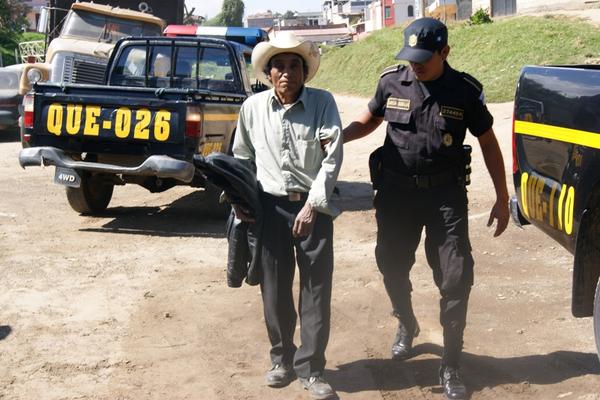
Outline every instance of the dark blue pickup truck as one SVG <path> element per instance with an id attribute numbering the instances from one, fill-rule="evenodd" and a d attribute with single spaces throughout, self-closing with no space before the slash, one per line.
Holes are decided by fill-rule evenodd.
<path id="1" fill-rule="evenodd" d="M 515 99 L 513 135 L 513 172 L 516 195 L 511 200 L 511 212 L 516 223 L 520 225 L 531 223 L 552 237 L 574 255 L 572 294 L 572 312 L 575 317 L 588 317 L 593 315 L 596 344 L 600 356 L 600 66 L 560 66 L 552 67 L 526 66 L 521 72 Z"/>
<path id="2" fill-rule="evenodd" d="M 102 212 L 109 204 L 115 185 L 138 184 L 153 192 L 164 191 L 176 185 L 184 185 L 214 189 L 193 166 L 193 155 L 206 155 L 212 152 L 228 152 L 234 135 L 238 113 L 243 101 L 254 92 L 265 88 L 253 83 L 250 62 L 252 47 L 229 40 L 204 37 L 149 37 L 123 39 L 116 44 L 106 71 L 105 85 L 40 83 L 24 98 L 23 137 L 24 148 L 19 155 L 20 166 L 56 165 L 55 182 L 66 186 L 67 199 L 74 210 L 86 214 Z"/>

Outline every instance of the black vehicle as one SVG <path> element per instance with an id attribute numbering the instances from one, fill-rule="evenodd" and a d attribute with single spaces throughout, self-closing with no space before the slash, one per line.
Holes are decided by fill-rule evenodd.
<path id="1" fill-rule="evenodd" d="M 23 64 L 18 64 L 12 66 L 0 68 L 0 132 L 16 130 L 18 128 L 19 108 L 21 106 L 22 98 L 19 92 L 19 83 L 23 68 Z"/>
<path id="2" fill-rule="evenodd" d="M 109 61 L 104 85 L 40 83 L 24 99 L 24 148 L 18 157 L 22 166 L 56 165 L 55 182 L 66 185 L 68 201 L 74 210 L 83 213 L 99 213 L 108 206 L 115 185 L 138 184 L 153 192 L 164 191 L 176 185 L 207 187 L 207 183 L 193 165 L 193 156 L 217 151 L 228 153 L 233 136 L 241 103 L 253 92 L 247 66 L 250 61 L 251 48 L 232 41 L 200 37 L 190 38 L 145 37 L 124 39 L 118 42 Z"/>
<path id="3" fill-rule="evenodd" d="M 521 72 L 515 99 L 513 134 L 513 172 L 516 196 L 511 199 L 511 212 L 516 223 L 520 225 L 531 223 L 552 237 L 574 255 L 572 294 L 572 312 L 575 317 L 587 317 L 593 315 L 596 344 L 600 355 L 600 241 L 600 66 L 565 66 L 549 67 L 527 66 Z"/>

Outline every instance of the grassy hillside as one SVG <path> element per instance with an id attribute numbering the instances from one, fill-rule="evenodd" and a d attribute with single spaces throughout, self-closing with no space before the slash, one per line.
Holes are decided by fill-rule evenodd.
<path id="1" fill-rule="evenodd" d="M 449 43 L 451 47 L 449 62 L 454 68 L 470 73 L 484 84 L 488 102 L 501 102 L 511 100 L 514 94 L 516 80 L 522 66 L 529 64 L 574 64 L 600 60 L 600 28 L 580 20 L 561 17 L 545 16 L 547 17 L 518 17 L 496 21 L 490 24 L 470 26 L 465 23 L 457 23 L 449 26 Z M 381 70 L 387 66 L 398 63 L 394 58 L 403 43 L 402 27 L 378 31 L 361 41 L 342 48 L 325 49 L 319 72 L 311 84 L 334 92 L 368 97 L 372 96 Z"/>

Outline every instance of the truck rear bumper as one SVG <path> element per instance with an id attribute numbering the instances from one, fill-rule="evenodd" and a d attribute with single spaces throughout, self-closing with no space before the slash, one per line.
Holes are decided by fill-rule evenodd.
<path id="1" fill-rule="evenodd" d="M 63 151 L 57 148 L 51 147 L 33 147 L 22 149 L 19 154 L 19 162 L 22 168 L 30 166 L 51 165 L 59 167 L 114 174 L 149 176 L 156 176 L 160 178 L 174 178 L 187 183 L 192 181 L 195 171 L 195 167 L 191 162 L 175 159 L 171 157 L 162 155 L 153 155 L 144 160 L 141 165 L 130 167 L 126 167 L 115 165 L 95 162 L 79 161 L 75 161 Z"/>

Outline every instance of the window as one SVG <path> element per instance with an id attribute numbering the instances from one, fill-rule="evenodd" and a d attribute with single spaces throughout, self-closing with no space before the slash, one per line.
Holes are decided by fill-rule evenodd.
<path id="1" fill-rule="evenodd" d="M 84 11 L 78 10 L 69 13 L 61 32 L 61 36 L 84 38 L 103 42 L 113 43 L 122 38 L 128 36 L 157 36 L 161 35 L 161 31 L 160 26 L 139 21 L 96 14 Z"/>
<path id="2" fill-rule="evenodd" d="M 410 17 L 414 17 L 414 9 L 412 5 L 409 5 L 407 11 L 407 16 Z"/>
<path id="3" fill-rule="evenodd" d="M 125 47 L 118 57 L 117 63 L 111 75 L 111 84 L 119 86 L 157 87 L 194 88 L 233 93 L 239 92 L 241 85 L 233 69 L 228 48 L 217 46 L 213 47 L 199 46 L 193 42 L 188 45 L 152 45 L 147 48 L 145 44 L 138 44 Z"/>
<path id="4" fill-rule="evenodd" d="M 387 19 L 391 18 L 391 7 L 387 6 L 386 6 L 384 10 L 385 14 L 385 19 Z"/>

